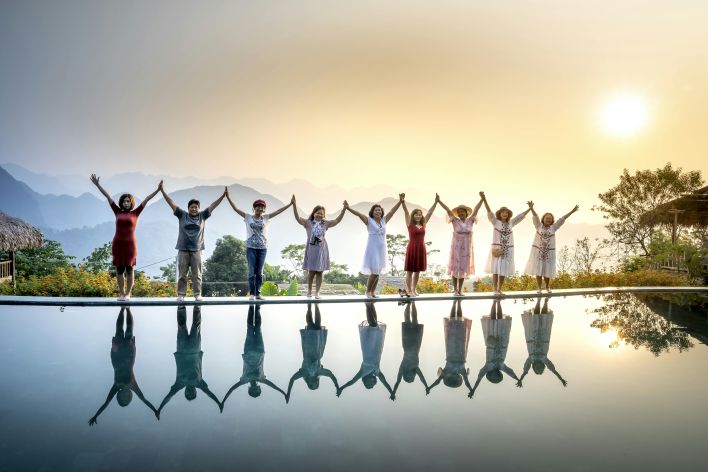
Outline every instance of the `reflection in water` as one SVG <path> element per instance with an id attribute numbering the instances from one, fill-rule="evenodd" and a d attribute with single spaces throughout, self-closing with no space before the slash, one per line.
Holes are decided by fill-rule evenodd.
<path id="1" fill-rule="evenodd" d="M 472 390 L 469 395 L 471 398 L 478 387 L 482 378 L 486 376 L 487 380 L 493 383 L 500 383 L 503 379 L 503 372 L 506 373 L 517 381 L 517 386 L 522 386 L 518 378 L 512 369 L 505 364 L 505 360 L 509 343 L 512 321 L 511 317 L 503 314 L 500 300 L 494 300 L 492 306 L 489 316 L 483 316 L 481 320 L 483 334 L 486 350 L 486 362 L 479 372 L 478 377 Z"/>
<path id="2" fill-rule="evenodd" d="M 248 393 L 253 398 L 260 396 L 262 392 L 260 384 L 264 384 L 279 392 L 285 397 L 286 393 L 283 390 L 267 379 L 264 373 L 264 358 L 265 354 L 263 338 L 261 330 L 261 323 L 260 304 L 250 304 L 247 321 L 247 333 L 244 345 L 244 352 L 242 356 L 243 362 L 243 371 L 240 380 L 229 389 L 222 402 L 222 409 L 226 401 L 233 391 L 246 384 L 249 384 Z"/>
<path id="3" fill-rule="evenodd" d="M 110 358 L 114 371 L 114 381 L 106 399 L 95 414 L 89 421 L 89 425 L 96 425 L 98 416 L 104 411 L 115 395 L 119 405 L 124 407 L 131 403 L 133 391 L 155 414 L 159 419 L 159 413 L 149 401 L 143 395 L 135 379 L 134 370 L 136 355 L 135 337 L 133 335 L 133 317 L 129 307 L 122 307 L 117 318 L 115 335 L 112 339 Z M 125 330 L 123 327 L 125 320 Z"/>
<path id="4" fill-rule="evenodd" d="M 463 380 L 469 391 L 468 396 L 471 398 L 473 391 L 468 378 L 469 370 L 466 366 L 466 361 L 471 328 L 472 320 L 463 317 L 462 313 L 460 300 L 454 300 L 452 306 L 449 318 L 443 318 L 444 325 L 446 356 L 445 368 L 439 368 L 437 372 L 438 376 L 435 382 L 425 390 L 427 394 L 442 381 L 447 387 L 456 388 L 462 385 Z"/>
<path id="5" fill-rule="evenodd" d="M 618 338 L 636 349 L 644 347 L 657 356 L 662 352 L 669 352 L 673 348 L 681 352 L 693 346 L 687 334 L 671 322 L 651 309 L 635 296 L 630 294 L 610 294 L 600 297 L 604 302 L 601 307 L 591 310 L 598 317 L 591 323 L 591 327 L 598 328 L 602 334 L 611 331 L 616 332 Z M 608 345 L 614 348 L 619 344 L 615 342 Z"/>
<path id="6" fill-rule="evenodd" d="M 372 389 L 377 383 L 377 379 L 381 381 L 385 388 L 389 391 L 391 400 L 395 400 L 395 395 L 380 369 L 381 358 L 385 339 L 386 325 L 378 322 L 375 307 L 372 302 L 365 303 L 367 320 L 363 322 L 359 325 L 359 331 L 360 345 L 362 353 L 362 363 L 360 369 L 351 380 L 338 389 L 337 396 L 341 395 L 344 389 L 354 384 L 360 379 L 367 389 Z"/>
<path id="7" fill-rule="evenodd" d="M 331 378 L 337 391 L 339 387 L 336 378 L 332 372 L 322 366 L 322 359 L 326 345 L 327 337 L 327 328 L 321 325 L 321 317 L 319 304 L 315 304 L 315 314 L 313 320 L 312 308 L 312 304 L 308 303 L 306 318 L 306 327 L 300 330 L 300 334 L 303 358 L 301 367 L 290 379 L 286 396 L 286 402 L 289 402 L 292 389 L 295 380 L 303 378 L 310 390 L 315 390 L 319 388 L 321 375 Z"/>
<path id="8" fill-rule="evenodd" d="M 417 375 L 428 393 L 428 386 L 419 366 L 420 361 L 419 357 L 422 343 L 424 326 L 418 323 L 417 310 L 414 300 L 405 304 L 404 315 L 404 320 L 401 327 L 403 352 L 403 357 L 399 368 L 397 380 L 393 389 L 394 397 L 402 379 L 409 383 L 413 383 Z"/>
<path id="9" fill-rule="evenodd" d="M 544 299 L 543 307 L 541 304 L 541 298 L 538 298 L 534 309 L 525 311 L 522 315 L 522 322 L 523 322 L 528 355 L 522 375 L 517 384 L 521 386 L 523 380 L 532 367 L 535 374 L 540 375 L 544 373 L 546 366 L 560 380 L 563 386 L 567 386 L 567 382 L 556 370 L 554 365 L 548 357 L 554 313 L 548 307 L 548 298 Z"/>
<path id="10" fill-rule="evenodd" d="M 218 405 L 221 411 L 223 407 L 216 396 L 210 390 L 207 383 L 202 378 L 202 364 L 203 352 L 201 348 L 201 306 L 193 306 L 191 330 L 187 330 L 187 315 L 185 306 L 177 306 L 177 336 L 176 351 L 174 355 L 176 366 L 176 378 L 174 383 L 160 405 L 158 412 L 158 417 L 162 410 L 175 394 L 184 389 L 185 398 L 190 401 L 195 399 L 197 395 L 197 389 L 201 390 Z"/>

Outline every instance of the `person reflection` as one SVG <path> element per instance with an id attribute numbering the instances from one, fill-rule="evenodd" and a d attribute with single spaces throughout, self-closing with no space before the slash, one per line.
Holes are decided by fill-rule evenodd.
<path id="1" fill-rule="evenodd" d="M 419 356 L 422 343 L 424 325 L 418 323 L 417 310 L 414 300 L 406 304 L 404 312 L 404 320 L 401 327 L 403 352 L 403 357 L 399 368 L 397 380 L 393 389 L 394 397 L 402 379 L 409 383 L 413 383 L 417 375 L 423 384 L 427 393 L 428 385 L 419 367 Z"/>
<path id="2" fill-rule="evenodd" d="M 115 335 L 112 339 L 110 356 L 114 372 L 114 381 L 105 401 L 89 421 L 89 425 L 96 425 L 98 416 L 105 410 L 115 396 L 120 407 L 124 407 L 131 403 L 133 391 L 142 402 L 152 410 L 159 419 L 159 413 L 149 401 L 145 398 L 138 385 L 134 373 L 134 366 L 136 358 L 136 351 L 135 338 L 133 334 L 133 318 L 130 307 L 124 306 L 120 310 L 116 323 L 116 330 Z M 123 326 L 125 320 L 125 331 Z"/>
<path id="3" fill-rule="evenodd" d="M 483 335 L 485 341 L 486 351 L 486 363 L 480 370 L 475 384 L 468 397 L 472 398 L 481 381 L 482 377 L 486 377 L 492 383 L 500 383 L 503 379 L 503 372 L 507 373 L 511 377 L 518 381 L 519 380 L 514 371 L 509 367 L 505 363 L 509 341 L 512 320 L 510 316 L 503 315 L 500 300 L 494 300 L 492 306 L 489 316 L 483 316 L 481 320 Z M 516 386 L 521 386 L 518 382 Z"/>
<path id="4" fill-rule="evenodd" d="M 546 367 L 558 378 L 564 387 L 567 386 L 567 382 L 557 371 L 554 365 L 547 356 L 549 350 L 552 326 L 554 315 L 552 311 L 548 309 L 548 298 L 544 299 L 543 305 L 541 308 L 541 299 L 538 298 L 534 309 L 524 312 L 522 316 L 528 353 L 528 357 L 524 365 L 524 370 L 518 382 L 518 386 L 522 385 L 523 380 L 531 368 L 538 375 L 543 374 Z"/>
<path id="5" fill-rule="evenodd" d="M 178 324 L 176 351 L 174 355 L 176 366 L 176 378 L 174 383 L 160 405 L 158 415 L 175 394 L 184 389 L 185 398 L 190 401 L 195 400 L 198 388 L 218 405 L 221 411 L 223 407 L 216 396 L 212 393 L 202 376 L 202 364 L 203 352 L 201 348 L 201 307 L 196 304 L 193 308 L 191 328 L 188 332 L 186 307 L 182 305 L 177 307 L 177 326 Z"/>
<path id="6" fill-rule="evenodd" d="M 344 389 L 354 384 L 360 379 L 367 389 L 372 389 L 377 383 L 377 379 L 381 381 L 385 388 L 389 391 L 391 400 L 395 400 L 395 395 L 384 375 L 380 370 L 380 363 L 385 339 L 386 325 L 378 322 L 375 307 L 373 302 L 365 302 L 367 320 L 363 322 L 359 325 L 359 331 L 360 345 L 362 353 L 362 363 L 360 368 L 356 375 L 348 382 L 338 389 L 337 396 L 340 396 Z"/>
<path id="7" fill-rule="evenodd" d="M 264 373 L 264 358 L 265 354 L 264 345 L 261 329 L 261 323 L 260 304 L 250 304 L 247 321 L 247 333 L 242 356 L 243 362 L 243 372 L 239 381 L 230 388 L 222 401 L 223 406 L 233 391 L 246 384 L 249 384 L 248 393 L 251 397 L 255 398 L 260 396 L 262 392 L 260 384 L 266 385 L 279 392 L 285 397 L 286 393 L 283 390 L 267 379 Z"/>
<path id="8" fill-rule="evenodd" d="M 322 366 L 322 358 L 324 354 L 327 338 L 327 328 L 321 325 L 321 317 L 319 304 L 315 304 L 315 315 L 313 320 L 312 308 L 312 304 L 308 302 L 306 317 L 306 327 L 300 330 L 300 334 L 303 357 L 302 366 L 290 379 L 287 392 L 285 397 L 287 403 L 289 401 L 293 385 L 296 380 L 302 378 L 305 382 L 310 390 L 315 390 L 319 388 L 320 378 L 323 375 L 330 378 L 334 384 L 336 391 L 339 388 L 337 380 L 332 372 Z"/>
<path id="9" fill-rule="evenodd" d="M 461 304 L 461 300 L 454 300 L 452 306 L 449 318 L 444 318 L 444 325 L 446 356 L 445 368 L 438 368 L 438 377 L 434 383 L 426 389 L 426 394 L 428 393 L 442 381 L 447 386 L 453 388 L 458 388 L 464 383 L 471 394 L 472 390 L 468 378 L 469 370 L 466 366 L 466 361 L 472 320 L 467 318 L 462 315 Z"/>

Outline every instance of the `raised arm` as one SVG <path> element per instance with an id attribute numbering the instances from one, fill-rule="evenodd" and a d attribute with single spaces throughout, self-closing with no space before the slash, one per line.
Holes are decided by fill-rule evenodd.
<path id="1" fill-rule="evenodd" d="M 395 396 L 396 393 L 402 379 L 403 375 L 403 368 L 401 367 L 398 372 L 397 379 L 394 385 L 393 390 L 393 395 Z"/>
<path id="2" fill-rule="evenodd" d="M 130 388 L 134 391 L 140 400 L 149 408 L 150 408 L 157 417 L 159 420 L 158 410 L 156 410 L 154 406 L 145 398 L 137 383 L 133 383 Z"/>
<path id="3" fill-rule="evenodd" d="M 402 207 L 404 211 L 404 214 L 405 224 L 407 228 L 411 223 L 411 217 L 406 204 L 404 200 L 403 202 L 400 202 Z"/>
<path id="4" fill-rule="evenodd" d="M 333 220 L 329 222 L 328 223 L 328 228 L 331 228 L 339 224 L 342 220 L 346 211 L 346 207 L 343 205 L 342 209 L 339 215 Z"/>
<path id="5" fill-rule="evenodd" d="M 561 217 L 556 223 L 556 227 L 560 227 L 565 221 L 570 216 L 577 211 L 578 211 L 579 207 L 578 205 L 575 205 L 573 209 L 566 214 Z"/>
<path id="6" fill-rule="evenodd" d="M 532 360 L 530 356 L 529 356 L 525 362 L 522 374 L 517 383 L 517 387 L 521 387 L 522 385 L 523 380 L 526 376 L 528 373 L 530 369 L 532 364 Z"/>
<path id="7" fill-rule="evenodd" d="M 349 387 L 358 381 L 362 376 L 362 369 L 360 369 L 357 373 L 350 381 L 346 383 L 338 389 L 337 394 L 337 396 L 341 395 L 344 389 Z"/>
<path id="8" fill-rule="evenodd" d="M 454 218 L 454 215 L 451 210 L 447 205 L 442 202 L 438 194 L 436 194 L 436 200 L 446 212 L 447 213 L 449 218 L 451 219 Z"/>
<path id="9" fill-rule="evenodd" d="M 482 379 L 486 373 L 486 365 L 479 371 L 477 379 L 473 387 L 469 393 L 467 397 L 472 398 Z"/>
<path id="10" fill-rule="evenodd" d="M 295 219 L 300 225 L 305 226 L 306 222 L 306 219 L 299 216 L 299 214 L 297 208 L 295 196 L 293 194 L 291 201 L 291 202 L 293 209 Z"/>
<path id="11" fill-rule="evenodd" d="M 285 392 L 279 387 L 269 380 L 267 379 L 262 379 L 261 382 L 279 392 L 285 397 L 286 397 L 286 392 Z"/>
<path id="12" fill-rule="evenodd" d="M 163 184 L 163 181 L 161 180 L 157 187 L 155 191 L 154 191 L 150 194 L 141 202 L 140 206 L 144 208 L 151 199 L 153 198 L 159 193 L 161 188 Z"/>
<path id="13" fill-rule="evenodd" d="M 277 210 L 269 214 L 267 214 L 267 218 L 270 219 L 275 217 L 284 211 L 291 205 L 292 205 L 292 200 L 291 202 Z"/>
<path id="14" fill-rule="evenodd" d="M 541 222 L 538 215 L 535 210 L 535 209 L 532 204 L 529 208 L 532 214 L 532 219 L 534 226 L 538 227 L 541 223 Z"/>
<path id="15" fill-rule="evenodd" d="M 228 188 L 224 186 L 224 192 L 208 207 L 209 213 L 210 214 L 216 209 L 223 200 L 228 192 Z"/>
<path id="16" fill-rule="evenodd" d="M 532 201 L 528 201 L 527 203 L 529 207 L 523 212 L 516 216 L 511 219 L 510 224 L 512 227 L 516 225 L 524 219 L 527 215 L 533 208 L 534 204 Z"/>
<path id="17" fill-rule="evenodd" d="M 338 388 L 338 383 L 336 378 L 332 372 L 329 369 L 323 368 L 320 371 L 321 375 L 328 377 L 332 380 L 334 385 L 337 390 Z"/>
<path id="18" fill-rule="evenodd" d="M 179 390 L 184 387 L 177 384 L 174 384 L 171 388 L 170 390 L 161 403 L 157 413 L 159 415 L 161 411 L 164 407 Z"/>
<path id="19" fill-rule="evenodd" d="M 561 382 L 564 387 L 568 386 L 567 385 L 567 381 L 559 374 L 555 368 L 554 364 L 548 359 L 546 359 L 545 363 L 546 365 L 549 369 Z"/>
<path id="20" fill-rule="evenodd" d="M 425 378 L 420 368 L 416 368 L 416 372 L 421 381 L 426 389 L 428 388 L 428 386 Z"/>
<path id="21" fill-rule="evenodd" d="M 428 395 L 430 391 L 434 388 L 442 381 L 443 375 L 443 371 L 442 369 L 438 369 L 438 377 L 434 382 L 433 384 L 426 388 L 426 395 Z"/>
<path id="22" fill-rule="evenodd" d="M 295 380 L 302 378 L 303 376 L 302 370 L 300 369 L 291 377 L 288 386 L 287 392 L 285 396 L 286 402 L 287 404 L 289 401 L 290 396 Z"/>
<path id="23" fill-rule="evenodd" d="M 173 199 L 169 196 L 165 190 L 164 185 L 159 187 L 165 201 L 171 209 L 173 212 L 177 210 L 177 206 Z"/>
<path id="24" fill-rule="evenodd" d="M 344 206 L 345 204 L 345 209 L 349 211 L 356 216 L 366 225 L 368 224 L 368 217 L 365 215 L 359 212 L 353 208 L 349 206 L 347 201 L 345 199 Z"/>
<path id="25" fill-rule="evenodd" d="M 379 372 L 377 376 L 384 386 L 387 389 L 390 394 L 390 398 L 393 402 L 395 399 L 395 394 L 391 387 L 387 381 L 383 373 Z"/>
<path id="26" fill-rule="evenodd" d="M 471 217 L 474 219 L 477 215 L 480 208 L 484 200 L 480 199 L 473 209 L 473 211 Z"/>
<path id="27" fill-rule="evenodd" d="M 107 200 L 109 204 L 111 204 L 115 205 L 115 203 L 112 198 L 110 194 L 101 186 L 100 181 L 100 177 L 99 177 L 95 174 L 91 174 L 90 179 L 91 181 L 98 189 L 104 196 Z"/>
<path id="28" fill-rule="evenodd" d="M 385 222 L 388 223 L 393 216 L 404 201 L 405 197 L 405 193 L 401 193 L 400 195 L 399 193 L 399 200 L 394 206 L 388 213 L 385 217 Z"/>
<path id="29" fill-rule="evenodd" d="M 512 369 L 505 364 L 504 364 L 501 369 L 501 370 L 509 375 L 518 382 L 520 380 Z"/>
<path id="30" fill-rule="evenodd" d="M 89 421 L 89 425 L 91 426 L 97 423 L 97 418 L 106 408 L 118 391 L 118 387 L 114 384 L 110 390 L 105 401 L 99 408 L 96 413 Z"/>
<path id="31" fill-rule="evenodd" d="M 437 199 L 436 199 L 426 215 L 425 215 L 424 219 L 424 223 L 427 224 L 429 220 L 432 216 L 436 207 L 438 202 Z"/>
<path id="32" fill-rule="evenodd" d="M 464 382 L 469 391 L 468 394 L 468 398 L 472 398 L 473 394 L 473 390 L 469 382 L 469 378 L 468 371 L 467 369 L 463 375 L 462 373 Z"/>
<path id="33" fill-rule="evenodd" d="M 230 198 L 228 191 L 227 190 L 226 195 L 227 200 L 233 209 L 240 217 L 245 218 L 246 214 L 246 213 L 238 208 Z"/>
<path id="34" fill-rule="evenodd" d="M 207 383 L 203 380 L 196 386 L 201 390 L 219 406 L 221 412 L 222 410 L 223 412 L 223 407 L 221 403 L 216 396 L 209 388 Z"/>
<path id="35" fill-rule="evenodd" d="M 228 398 L 231 394 L 231 393 L 241 386 L 247 383 L 247 381 L 245 380 L 240 380 L 240 381 L 233 385 L 229 390 L 224 397 L 222 401 L 222 408 L 223 410 L 223 406 Z"/>
<path id="36" fill-rule="evenodd" d="M 493 214 L 493 213 L 487 201 L 485 193 L 482 190 L 479 194 L 482 200 L 482 204 L 483 203 L 488 214 Z"/>

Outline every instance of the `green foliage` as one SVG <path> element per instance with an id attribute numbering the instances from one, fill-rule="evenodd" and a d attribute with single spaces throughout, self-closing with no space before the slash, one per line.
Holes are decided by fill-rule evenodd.
<path id="1" fill-rule="evenodd" d="M 19 276 L 29 277 L 34 276 L 45 276 L 54 273 L 60 269 L 68 269 L 71 265 L 71 260 L 75 258 L 65 254 L 59 242 L 51 240 L 44 240 L 43 245 L 35 249 L 25 249 L 17 251 L 16 256 L 17 272 Z"/>
<path id="2" fill-rule="evenodd" d="M 162 278 L 171 283 L 176 283 L 176 275 L 177 265 L 175 260 L 174 260 L 164 266 L 160 266 L 159 269 L 162 274 Z"/>
<path id="3" fill-rule="evenodd" d="M 261 289 L 261 294 L 264 296 L 276 296 L 280 295 L 278 287 L 276 284 L 270 281 L 267 281 L 262 284 Z"/>
<path id="4" fill-rule="evenodd" d="M 203 277 L 204 283 L 203 293 L 207 296 L 224 296 L 236 294 L 236 284 L 217 284 L 213 282 L 242 282 L 247 279 L 248 270 L 245 245 L 242 241 L 230 235 L 227 235 L 217 240 L 215 248 L 211 256 L 204 264 L 205 268 Z"/>
<path id="5" fill-rule="evenodd" d="M 399 276 L 402 271 L 397 268 L 397 264 L 405 254 L 408 242 L 407 236 L 400 234 L 386 234 L 387 253 L 389 261 L 390 273 L 393 276 Z"/>
<path id="6" fill-rule="evenodd" d="M 286 291 L 286 295 L 289 296 L 297 296 L 299 292 L 299 288 L 297 279 L 293 279 L 288 287 Z"/>
<path id="7" fill-rule="evenodd" d="M 272 265 L 265 263 L 263 271 L 263 279 L 266 281 L 272 281 L 277 283 L 287 281 L 291 279 L 290 272 L 284 269 L 278 265 Z"/>
<path id="8" fill-rule="evenodd" d="M 656 221 L 648 221 L 640 222 L 640 217 L 654 210 L 660 205 L 677 198 L 682 194 L 694 191 L 701 187 L 703 183 L 700 171 L 683 172 L 681 168 L 674 169 L 669 162 L 662 169 L 637 171 L 632 176 L 626 168 L 620 177 L 619 183 L 604 193 L 598 194 L 602 204 L 593 208 L 602 211 L 607 222 L 606 227 L 611 235 L 613 242 L 624 244 L 630 255 L 638 252 L 647 256 L 651 255 L 650 245 L 656 229 L 659 225 Z"/>
<path id="9" fill-rule="evenodd" d="M 72 266 L 64 268 L 59 268 L 52 274 L 40 276 L 20 277 L 17 281 L 17 288 L 13 289 L 12 284 L 0 284 L 0 295 L 44 296 L 63 297 L 118 297 L 118 291 L 117 284 L 114 277 L 105 272 L 96 273 Z M 135 283 L 132 294 L 137 297 L 160 297 L 175 296 L 175 285 L 164 282 L 149 281 L 142 273 L 136 272 Z"/>
<path id="10" fill-rule="evenodd" d="M 623 272 L 614 272 L 610 273 L 600 272 L 569 274 L 560 274 L 551 281 L 552 288 L 586 288 L 609 287 L 658 286 L 678 286 L 691 285 L 685 276 L 657 270 L 644 270 L 627 273 Z M 527 275 L 519 275 L 505 278 L 503 289 L 507 291 L 529 291 L 537 289 L 535 277 Z M 478 281 L 473 285 L 476 292 L 492 292 L 491 279 L 487 278 Z"/>
<path id="11" fill-rule="evenodd" d="M 367 278 L 366 276 L 360 274 L 352 275 L 348 273 L 348 266 L 345 264 L 339 264 L 331 260 L 330 265 L 330 270 L 323 274 L 323 282 L 333 284 L 348 284 L 354 286 L 358 283 L 365 283 Z"/>
<path id="12" fill-rule="evenodd" d="M 112 242 L 108 242 L 102 246 L 94 249 L 90 255 L 83 259 L 83 264 L 80 265 L 86 270 L 90 272 L 97 273 L 105 272 L 115 274 L 115 269 L 112 263 Z"/>
<path id="13" fill-rule="evenodd" d="M 302 267 L 304 260 L 305 248 L 304 244 L 296 245 L 292 244 L 287 246 L 281 251 L 281 255 L 289 264 L 291 268 L 290 275 L 298 278 L 302 277 L 303 271 Z"/>

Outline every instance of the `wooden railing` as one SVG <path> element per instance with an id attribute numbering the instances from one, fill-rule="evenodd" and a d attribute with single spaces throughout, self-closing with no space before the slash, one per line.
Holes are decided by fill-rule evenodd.
<path id="1" fill-rule="evenodd" d="M 10 260 L 6 261 L 0 261 L 0 280 L 2 279 L 11 278 L 13 274 L 12 271 L 12 262 L 13 261 Z"/>
<path id="2" fill-rule="evenodd" d="M 666 259 L 660 262 L 652 264 L 651 267 L 655 269 L 660 269 L 687 272 L 688 270 L 686 262 L 686 253 L 684 250 L 683 252 L 677 253 L 671 255 Z"/>

